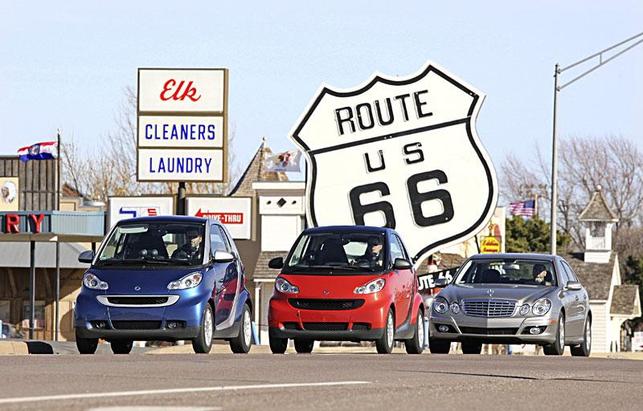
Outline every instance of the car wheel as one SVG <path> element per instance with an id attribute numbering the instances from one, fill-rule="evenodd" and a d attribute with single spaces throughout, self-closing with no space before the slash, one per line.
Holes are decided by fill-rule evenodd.
<path id="1" fill-rule="evenodd" d="M 450 350 L 451 342 L 452 341 L 436 339 L 429 338 L 429 349 L 432 354 L 448 354 Z"/>
<path id="2" fill-rule="evenodd" d="M 591 318 L 587 317 L 585 322 L 585 326 L 583 338 L 583 342 L 580 345 L 571 347 L 571 352 L 572 356 L 581 356 L 588 357 L 591 352 L 591 344 L 592 340 L 591 329 Z"/>
<path id="3" fill-rule="evenodd" d="M 295 338 L 294 343 L 295 349 L 297 353 L 302 354 L 308 354 L 312 352 L 313 350 L 314 344 L 314 340 L 296 339 Z"/>
<path id="4" fill-rule="evenodd" d="M 418 310 L 417 320 L 416 327 L 413 338 L 405 341 L 405 349 L 408 354 L 422 354 L 424 347 L 424 317 L 422 311 Z"/>
<path id="5" fill-rule="evenodd" d="M 238 336 L 230 340 L 230 347 L 233 353 L 244 353 L 242 354 L 249 353 L 252 342 L 252 326 L 250 310 L 248 305 L 244 305 L 244 307 Z"/>
<path id="6" fill-rule="evenodd" d="M 559 317 L 556 334 L 555 342 L 544 346 L 543 349 L 545 355 L 562 355 L 564 351 L 565 329 L 564 320 L 565 322 L 565 316 L 561 313 Z"/>
<path id="7" fill-rule="evenodd" d="M 133 345 L 133 341 L 129 340 L 114 340 L 116 341 L 111 341 L 111 349 L 114 354 L 128 354 L 131 352 Z"/>
<path id="8" fill-rule="evenodd" d="M 279 338 L 272 335 L 269 335 L 269 343 L 271 351 L 274 354 L 284 354 L 287 348 L 288 343 L 288 339 L 284 338 Z"/>
<path id="9" fill-rule="evenodd" d="M 97 351 L 98 339 L 88 338 L 80 338 L 76 333 L 76 345 L 78 350 L 80 354 L 93 354 Z"/>
<path id="10" fill-rule="evenodd" d="M 461 346 L 463 354 L 479 354 L 481 353 L 482 345 L 481 343 L 469 342 L 462 342 Z"/>
<path id="11" fill-rule="evenodd" d="M 387 316 L 386 324 L 384 330 L 382 337 L 376 340 L 376 344 L 377 352 L 381 354 L 389 354 L 392 352 L 394 344 L 394 338 L 395 328 L 393 310 L 389 309 Z"/>
<path id="12" fill-rule="evenodd" d="M 206 354 L 211 351 L 214 329 L 214 320 L 211 305 L 207 304 L 203 314 L 198 336 L 192 340 L 193 352 Z"/>

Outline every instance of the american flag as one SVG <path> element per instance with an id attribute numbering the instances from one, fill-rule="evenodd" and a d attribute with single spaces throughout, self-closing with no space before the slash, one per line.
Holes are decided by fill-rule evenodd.
<path id="1" fill-rule="evenodd" d="M 511 215 L 518 215 L 526 217 L 533 217 L 535 213 L 535 200 L 532 199 L 530 200 L 514 202 L 510 203 L 509 208 Z"/>

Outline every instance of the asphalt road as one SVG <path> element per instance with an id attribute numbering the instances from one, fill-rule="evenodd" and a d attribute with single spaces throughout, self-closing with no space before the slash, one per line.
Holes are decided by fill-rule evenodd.
<path id="1" fill-rule="evenodd" d="M 278 356 L 267 354 L 234 355 L 230 354 L 198 355 L 191 354 L 161 355 L 132 354 L 128 356 L 98 355 L 0 356 L 0 410 L 44 409 L 113 410 L 298 410 L 321 409 L 325 410 L 470 409 L 534 409 L 599 410 L 640 409 L 643 402 L 643 361 L 589 358 L 551 357 L 433 355 L 321 354 L 304 355 L 290 354 Z"/>

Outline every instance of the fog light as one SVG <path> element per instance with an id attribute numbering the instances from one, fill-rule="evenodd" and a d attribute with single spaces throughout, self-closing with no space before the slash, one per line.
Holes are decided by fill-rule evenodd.
<path id="1" fill-rule="evenodd" d="M 449 327 L 446 325 L 439 325 L 438 327 L 438 331 L 443 332 L 441 333 L 445 333 L 449 331 Z"/>
<path id="2" fill-rule="evenodd" d="M 106 322 L 104 321 L 95 321 L 94 323 L 94 327 L 98 329 L 105 329 L 106 327 Z"/>
<path id="3" fill-rule="evenodd" d="M 167 328 L 169 329 L 173 329 L 177 328 L 177 322 L 172 321 L 167 323 Z"/>
<path id="4" fill-rule="evenodd" d="M 531 327 L 529 331 L 531 335 L 536 335 L 541 333 L 541 331 L 540 327 Z"/>

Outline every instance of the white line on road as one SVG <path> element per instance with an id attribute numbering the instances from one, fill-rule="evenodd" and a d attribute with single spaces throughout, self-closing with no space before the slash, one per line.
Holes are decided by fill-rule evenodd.
<path id="1" fill-rule="evenodd" d="M 369 384 L 371 382 L 365 381 L 337 381 L 335 382 L 292 383 L 247 385 L 229 386 L 203 387 L 162 389 L 152 390 L 126 391 L 73 394 L 6 398 L 0 399 L 0 404 L 9 404 L 58 400 L 66 400 L 85 399 L 113 397 L 141 396 L 145 395 L 168 394 L 206 392 L 247 390 L 270 389 L 306 387 L 322 387 Z"/>

